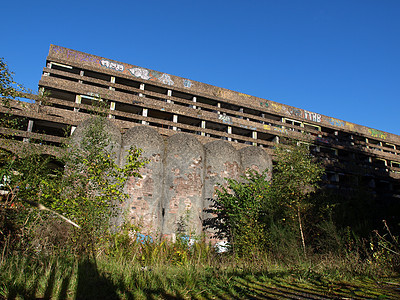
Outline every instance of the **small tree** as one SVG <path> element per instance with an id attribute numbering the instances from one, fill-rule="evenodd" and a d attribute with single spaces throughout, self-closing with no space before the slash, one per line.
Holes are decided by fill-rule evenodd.
<path id="1" fill-rule="evenodd" d="M 148 162 L 140 158 L 141 150 L 132 146 L 126 155 L 126 164 L 120 168 L 115 161 L 115 154 L 105 127 L 106 118 L 99 116 L 91 118 L 90 125 L 86 128 L 79 146 L 70 147 L 66 152 L 66 169 L 63 176 L 60 176 L 58 181 L 43 181 L 43 186 L 42 200 L 48 202 L 56 210 L 79 225 L 81 229 L 75 229 L 75 237 L 80 253 L 93 253 L 98 245 L 107 237 L 111 227 L 111 218 L 119 212 L 119 205 L 128 197 L 124 190 L 124 185 L 129 177 L 140 177 L 139 170 Z"/>
<path id="2" fill-rule="evenodd" d="M 312 204 L 310 200 L 310 195 L 318 189 L 318 184 L 324 172 L 324 168 L 311 156 L 306 145 L 301 144 L 292 143 L 288 145 L 279 145 L 275 150 L 275 159 L 276 163 L 273 170 L 273 176 L 271 184 L 271 200 L 277 205 L 283 208 L 287 218 L 297 224 L 299 229 L 304 254 L 306 254 L 306 248 L 303 224 L 303 215 L 311 208 Z"/>
<path id="3" fill-rule="evenodd" d="M 216 197 L 214 200 L 214 206 L 211 212 L 215 214 L 215 217 L 208 221 L 209 226 L 216 230 L 217 237 L 221 239 L 227 239 L 232 249 L 236 255 L 241 256 L 252 254 L 264 247 L 266 239 L 265 229 L 265 225 L 262 221 L 262 214 L 264 203 L 268 197 L 269 189 L 269 184 L 267 180 L 267 170 L 260 174 L 254 170 L 250 170 L 242 177 L 243 181 L 239 181 L 232 179 L 227 179 L 227 187 L 220 185 L 216 192 Z"/>

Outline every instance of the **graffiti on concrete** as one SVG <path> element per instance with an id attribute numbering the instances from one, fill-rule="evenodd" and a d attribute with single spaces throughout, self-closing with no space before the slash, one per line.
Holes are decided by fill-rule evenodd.
<path id="1" fill-rule="evenodd" d="M 342 121 L 337 119 L 331 118 L 330 117 L 329 122 L 330 124 L 334 126 L 341 127 L 343 128 L 346 127 L 351 130 L 354 130 L 354 124 L 347 122 Z"/>
<path id="2" fill-rule="evenodd" d="M 99 59 L 88 54 L 83 53 L 73 50 L 72 50 L 57 46 L 54 46 L 52 49 L 53 52 L 64 55 L 69 59 L 71 58 L 78 61 L 82 61 L 93 62 L 97 63 L 99 60 Z"/>
<path id="3" fill-rule="evenodd" d="M 286 113 L 288 112 L 286 106 L 284 106 L 284 105 L 272 102 L 270 102 L 269 106 L 273 109 L 278 112 Z"/>
<path id="4" fill-rule="evenodd" d="M 219 114 L 221 115 L 218 115 L 218 119 L 222 121 L 223 123 L 232 124 L 232 121 L 230 116 L 223 115 Z"/>
<path id="5" fill-rule="evenodd" d="M 124 66 L 122 64 L 118 64 L 118 63 L 103 59 L 103 60 L 100 61 L 100 64 L 105 67 L 111 69 L 122 72 L 124 71 Z"/>
<path id="6" fill-rule="evenodd" d="M 251 96 L 247 94 L 241 93 L 239 93 L 239 96 L 244 96 L 250 98 Z"/>
<path id="7" fill-rule="evenodd" d="M 321 115 L 316 113 L 311 112 L 304 110 L 304 118 L 311 121 L 317 122 L 321 122 Z"/>
<path id="8" fill-rule="evenodd" d="M 343 121 L 332 118 L 330 118 L 329 123 L 334 126 L 343 127 L 345 126 L 345 123 Z"/>
<path id="9" fill-rule="evenodd" d="M 260 106 L 268 108 L 269 104 L 268 106 L 268 102 L 260 102 Z"/>
<path id="10" fill-rule="evenodd" d="M 380 138 L 385 139 L 386 139 L 387 135 L 387 134 L 381 131 L 374 129 L 368 129 L 368 131 L 372 137 Z"/>
<path id="11" fill-rule="evenodd" d="M 141 78 L 145 80 L 149 80 L 150 79 L 149 72 L 147 69 L 139 68 L 132 68 L 128 70 L 132 73 L 130 74 L 134 75 L 136 77 Z"/>
<path id="12" fill-rule="evenodd" d="M 272 130 L 278 132 L 287 134 L 288 133 L 287 129 L 286 129 L 282 127 L 273 126 L 265 124 L 264 123 L 263 128 L 266 130 Z"/>
<path id="13" fill-rule="evenodd" d="M 289 114 L 296 117 L 302 117 L 303 119 L 303 111 L 300 109 L 295 108 L 291 107 L 289 107 L 288 110 Z"/>
<path id="14" fill-rule="evenodd" d="M 190 80 L 186 79 L 184 79 L 183 82 L 184 87 L 189 88 L 191 88 L 192 84 L 192 82 Z"/>
<path id="15" fill-rule="evenodd" d="M 165 74 L 163 74 L 159 77 L 158 78 L 159 81 L 164 84 L 170 85 L 174 85 L 174 83 L 170 77 L 170 75 L 163 73 Z"/>
<path id="16" fill-rule="evenodd" d="M 171 78 L 170 75 L 167 74 L 154 71 L 150 71 L 146 69 L 142 68 L 136 68 L 138 67 L 129 69 L 130 73 L 134 76 L 146 80 L 154 81 L 157 80 L 162 83 L 165 84 L 170 85 L 174 85 L 174 83 Z"/>

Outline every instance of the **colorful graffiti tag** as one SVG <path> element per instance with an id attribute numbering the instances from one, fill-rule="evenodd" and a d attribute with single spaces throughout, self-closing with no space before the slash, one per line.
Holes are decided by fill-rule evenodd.
<path id="1" fill-rule="evenodd" d="M 260 102 L 260 106 L 268 108 L 269 105 L 268 102 Z"/>
<path id="2" fill-rule="evenodd" d="M 251 96 L 247 94 L 241 93 L 239 93 L 239 96 L 244 96 L 250 98 Z"/>
<path id="3" fill-rule="evenodd" d="M 317 122 L 321 122 L 321 118 L 322 118 L 320 114 L 315 113 L 304 110 L 304 118 L 311 121 Z"/>
<path id="4" fill-rule="evenodd" d="M 100 61 L 100 64 L 105 67 L 111 69 L 122 72 L 124 71 L 124 66 L 121 64 L 120 64 L 106 60 L 105 61 L 104 59 Z"/>
<path id="5" fill-rule="evenodd" d="M 157 80 L 162 83 L 168 85 L 174 85 L 174 83 L 171 78 L 170 75 L 167 74 L 154 71 L 150 71 L 146 69 L 142 68 L 130 68 L 132 69 L 128 69 L 133 76 L 147 80 L 153 81 Z"/>
<path id="6" fill-rule="evenodd" d="M 330 124 L 334 126 L 344 127 L 345 125 L 345 123 L 343 121 L 332 118 L 330 118 L 329 121 Z"/>
<path id="7" fill-rule="evenodd" d="M 223 123 L 232 124 L 232 121 L 230 116 L 222 115 L 218 115 L 218 119 L 222 121 Z"/>
<path id="8" fill-rule="evenodd" d="M 372 137 L 380 138 L 385 139 L 386 139 L 387 135 L 387 134 L 381 131 L 374 129 L 368 129 L 368 131 Z"/>
<path id="9" fill-rule="evenodd" d="M 190 80 L 186 79 L 184 79 L 183 82 L 184 87 L 189 88 L 191 88 L 192 84 L 192 82 Z"/>
<path id="10" fill-rule="evenodd" d="M 289 107 L 288 110 L 289 114 L 296 117 L 302 117 L 303 119 L 303 111 L 300 109 L 295 108 L 291 107 Z"/>

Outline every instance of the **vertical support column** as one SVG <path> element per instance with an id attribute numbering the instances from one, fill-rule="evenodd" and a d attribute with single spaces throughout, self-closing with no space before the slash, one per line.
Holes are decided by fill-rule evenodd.
<path id="1" fill-rule="evenodd" d="M 76 128 L 76 126 L 71 126 L 70 136 L 71 135 L 74 133 L 74 132 Z"/>
<path id="2" fill-rule="evenodd" d="M 193 102 L 196 103 L 197 102 L 197 98 L 195 97 L 193 97 Z M 192 108 L 195 109 L 197 108 L 196 105 L 192 105 Z"/>
<path id="3" fill-rule="evenodd" d="M 81 96 L 80 95 L 76 95 L 75 102 L 76 104 L 80 104 L 81 102 Z M 79 108 L 75 107 L 74 106 L 74 111 L 77 112 L 79 111 Z"/>
<path id="4" fill-rule="evenodd" d="M 257 133 L 258 132 L 254 131 L 252 133 L 252 138 L 256 140 L 257 140 Z M 257 144 L 256 142 L 252 142 L 252 143 L 255 147 Z"/>
<path id="5" fill-rule="evenodd" d="M 279 136 L 276 136 L 273 138 L 273 142 L 279 144 Z"/>
<path id="6" fill-rule="evenodd" d="M 141 83 L 139 88 L 141 89 L 139 90 L 144 90 L 145 88 L 145 84 L 143 83 Z M 140 92 L 138 96 L 140 97 L 143 97 L 143 94 L 141 93 Z"/>
<path id="7" fill-rule="evenodd" d="M 148 109 L 146 108 L 144 108 L 142 112 L 142 116 L 145 117 L 147 117 L 148 113 Z M 142 120 L 142 124 L 144 125 L 148 125 L 148 122 L 144 120 Z"/>
<path id="8" fill-rule="evenodd" d="M 115 110 L 116 103 L 113 101 L 111 102 L 110 103 L 110 110 L 113 111 Z M 111 114 L 109 114 L 108 117 L 109 118 L 111 119 L 115 117 Z"/>
<path id="9" fill-rule="evenodd" d="M 218 108 L 221 108 L 221 103 L 218 102 L 217 105 Z M 217 114 L 220 114 L 220 112 L 218 109 Z"/>
<path id="10" fill-rule="evenodd" d="M 83 77 L 84 76 L 84 72 L 82 69 L 80 72 L 80 76 Z M 78 83 L 83 83 L 82 79 L 80 79 L 79 78 Z"/>
<path id="11" fill-rule="evenodd" d="M 230 136 L 231 133 L 232 135 L 232 128 L 233 127 L 229 126 L 228 125 L 227 132 Z M 228 139 L 228 141 L 231 141 L 232 139 L 229 135 Z"/>
<path id="12" fill-rule="evenodd" d="M 34 123 L 34 121 L 32 120 L 30 120 L 28 121 L 27 132 L 32 132 L 33 127 Z M 29 142 L 29 138 L 25 138 L 24 137 L 23 142 Z"/>
<path id="13" fill-rule="evenodd" d="M 201 128 L 205 129 L 206 127 L 206 121 L 202 120 L 201 123 Z M 202 131 L 201 134 L 203 136 L 205 136 L 205 132 Z"/>
<path id="14" fill-rule="evenodd" d="M 116 77 L 112 76 L 111 77 L 110 83 L 115 83 L 115 78 Z M 111 90 L 115 90 L 115 88 L 111 86 L 108 88 Z"/>
<path id="15" fill-rule="evenodd" d="M 175 115 L 174 113 L 173 118 L 173 122 L 176 123 L 178 122 L 178 115 Z M 176 132 L 177 128 L 176 126 L 175 126 L 173 126 L 173 130 L 175 130 Z"/>
<path id="16" fill-rule="evenodd" d="M 167 96 L 172 96 L 172 90 L 168 90 L 167 92 Z M 167 103 L 173 103 L 173 101 L 172 101 L 168 99 L 167 98 Z"/>

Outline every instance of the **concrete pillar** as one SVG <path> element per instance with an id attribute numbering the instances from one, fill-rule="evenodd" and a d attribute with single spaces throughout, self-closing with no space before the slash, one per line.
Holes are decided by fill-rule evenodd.
<path id="1" fill-rule="evenodd" d="M 29 120 L 28 123 L 27 128 L 27 132 L 32 132 L 33 127 L 34 123 L 34 121 L 33 120 Z M 23 142 L 29 142 L 29 138 L 25 138 L 24 137 Z"/>
<path id="2" fill-rule="evenodd" d="M 202 144 L 192 135 L 183 133 L 179 133 L 172 136 L 168 137 L 166 145 L 164 181 L 164 194 L 165 198 L 163 208 L 165 212 L 162 233 L 164 237 L 174 240 L 177 234 L 185 235 L 189 235 L 193 234 L 198 237 L 202 231 L 203 188 L 204 176 L 204 150 Z"/>
<path id="3" fill-rule="evenodd" d="M 75 103 L 80 104 L 81 102 L 81 96 L 80 95 L 76 95 L 75 102 Z M 74 107 L 74 111 L 77 111 L 75 112 L 79 111 L 79 108 Z"/>
<path id="4" fill-rule="evenodd" d="M 205 129 L 206 127 L 206 121 L 202 120 L 201 123 L 201 128 Z M 201 134 L 203 136 L 205 136 L 205 132 L 202 131 Z"/>
<path id="5" fill-rule="evenodd" d="M 146 108 L 144 108 L 142 112 L 142 116 L 145 117 L 147 117 L 148 113 L 148 109 Z M 143 120 L 142 119 L 142 124 L 145 125 L 149 124 L 148 123 L 147 121 Z"/>
<path id="6" fill-rule="evenodd" d="M 230 126 L 228 126 L 227 131 L 228 134 L 232 134 L 232 127 Z M 233 139 L 230 137 L 228 137 L 228 141 L 231 141 Z"/>
<path id="7" fill-rule="evenodd" d="M 173 121 L 174 123 L 178 123 L 178 115 L 175 115 L 174 113 L 173 117 Z M 177 128 L 176 126 L 175 126 L 173 126 L 173 130 L 175 130 L 176 132 Z"/>
<path id="8" fill-rule="evenodd" d="M 120 167 L 122 167 L 125 163 L 124 153 L 129 150 L 131 146 L 136 146 L 142 148 L 142 157 L 148 158 L 149 162 L 140 170 L 141 178 L 130 177 L 126 184 L 126 191 L 129 196 L 126 202 L 123 204 L 126 212 L 127 221 L 134 225 L 140 225 L 140 233 L 150 235 L 155 239 L 157 234 L 161 234 L 162 218 L 163 178 L 164 169 L 163 165 L 164 155 L 164 141 L 160 134 L 153 128 L 146 126 L 137 126 L 127 130 L 122 138 L 121 155 Z"/>
<path id="9" fill-rule="evenodd" d="M 196 103 L 197 102 L 197 98 L 195 97 L 193 97 L 193 102 Z M 197 108 L 196 105 L 192 105 L 192 108 L 196 109 Z"/>
<path id="10" fill-rule="evenodd" d="M 167 96 L 172 96 L 172 90 L 168 90 L 167 92 Z M 172 101 L 168 99 L 167 98 L 167 103 L 173 103 L 173 101 Z"/>
<path id="11" fill-rule="evenodd" d="M 257 140 L 257 133 L 258 132 L 254 131 L 252 133 L 252 138 L 256 140 Z M 256 142 L 252 142 L 253 146 L 256 146 L 258 144 Z"/>
<path id="12" fill-rule="evenodd" d="M 110 101 L 110 110 L 113 111 L 115 110 L 115 107 L 116 103 L 112 101 L 111 103 Z M 114 117 L 111 113 L 110 115 L 109 113 L 108 118 L 114 118 Z"/>

